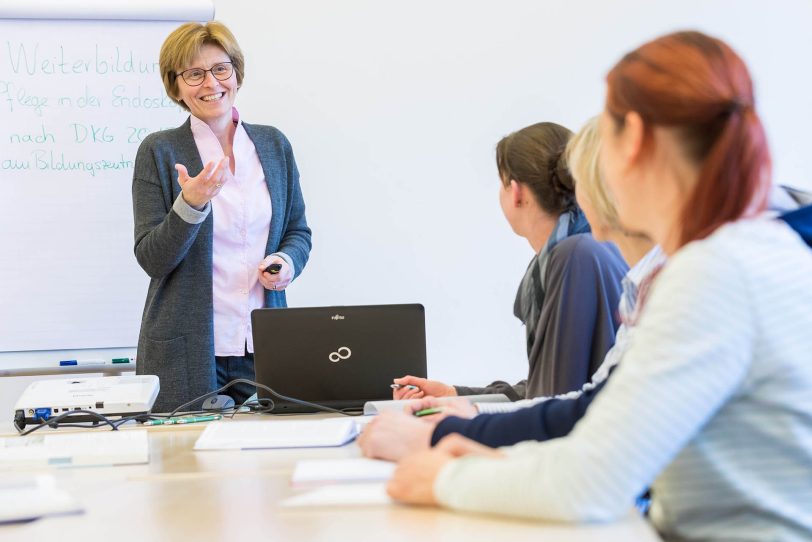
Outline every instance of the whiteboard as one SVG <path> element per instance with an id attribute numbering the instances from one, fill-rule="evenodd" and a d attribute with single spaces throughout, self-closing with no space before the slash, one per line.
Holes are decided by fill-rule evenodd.
<path id="1" fill-rule="evenodd" d="M 166 35 L 182 21 L 212 18 L 212 1 L 152 2 L 85 2 L 80 6 L 64 8 L 64 2 L 25 2 L 24 12 L 8 3 L 0 4 L 0 181 L 3 195 L 0 200 L 2 310 L 0 314 L 0 352 L 11 352 L 0 359 L 23 359 L 21 352 L 36 352 L 37 359 L 82 358 L 82 350 L 93 349 L 90 357 L 116 355 L 136 345 L 148 279 L 133 257 L 133 226 L 131 196 L 133 161 L 139 143 L 149 132 L 182 124 L 187 115 L 164 92 L 158 68 L 158 51 Z M 55 350 L 64 351 L 59 355 L 44 354 Z"/>

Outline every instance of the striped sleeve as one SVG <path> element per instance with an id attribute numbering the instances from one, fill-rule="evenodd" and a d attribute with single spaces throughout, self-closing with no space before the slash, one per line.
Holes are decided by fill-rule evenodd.
<path id="1" fill-rule="evenodd" d="M 754 321 L 745 274 L 731 256 L 722 254 L 708 243 L 695 243 L 678 252 L 658 277 L 639 324 L 629 331 L 629 345 L 614 375 L 569 436 L 544 443 L 526 443 L 505 449 L 507 459 L 464 457 L 446 464 L 435 482 L 434 491 L 439 502 L 450 508 L 536 518 L 578 521 L 598 521 L 614 519 L 627 512 L 636 497 L 703 426 L 740 385 L 751 363 Z"/>

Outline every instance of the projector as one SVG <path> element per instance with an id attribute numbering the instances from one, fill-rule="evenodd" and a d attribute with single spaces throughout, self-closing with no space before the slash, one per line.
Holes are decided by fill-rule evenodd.
<path id="1" fill-rule="evenodd" d="M 20 430 L 27 424 L 38 424 L 47 422 L 52 418 L 73 411 L 84 410 L 115 418 L 149 414 L 159 392 L 159 378 L 154 375 L 128 375 L 39 381 L 31 383 L 25 390 L 15 405 L 14 414 L 14 422 Z M 95 417 L 82 413 L 78 413 L 74 416 L 68 416 L 60 423 L 99 421 Z"/>

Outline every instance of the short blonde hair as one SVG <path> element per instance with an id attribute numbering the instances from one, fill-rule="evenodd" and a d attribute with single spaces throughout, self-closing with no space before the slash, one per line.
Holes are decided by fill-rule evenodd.
<path id="1" fill-rule="evenodd" d="M 617 211 L 615 206 L 608 193 L 601 177 L 599 159 L 601 143 L 598 124 L 599 118 L 593 116 L 568 143 L 565 153 L 568 166 L 577 184 L 586 194 L 595 211 L 606 226 L 612 229 L 621 229 Z"/>
<path id="2" fill-rule="evenodd" d="M 242 86 L 244 74 L 244 56 L 234 36 L 224 24 L 216 21 L 212 21 L 204 24 L 192 22 L 183 24 L 171 33 L 165 40 L 161 48 L 159 56 L 159 69 L 168 96 L 185 109 L 190 110 L 179 98 L 178 83 L 178 72 L 188 67 L 201 50 L 204 45 L 214 45 L 221 48 L 229 56 L 236 75 L 238 88 Z"/>

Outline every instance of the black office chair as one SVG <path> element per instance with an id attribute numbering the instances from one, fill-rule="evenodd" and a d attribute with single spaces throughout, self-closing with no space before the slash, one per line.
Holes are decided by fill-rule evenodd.
<path id="1" fill-rule="evenodd" d="M 808 205 L 795 210 L 779 215 L 779 219 L 783 220 L 799 234 L 806 243 L 812 248 L 812 205 Z"/>

